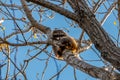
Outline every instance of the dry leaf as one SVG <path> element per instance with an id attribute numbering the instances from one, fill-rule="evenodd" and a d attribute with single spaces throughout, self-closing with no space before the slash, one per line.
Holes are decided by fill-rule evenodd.
<path id="1" fill-rule="evenodd" d="M 5 43 L 1 43 L 3 44 L 0 44 L 0 51 L 5 50 L 6 52 L 10 52 L 9 45 Z"/>
<path id="2" fill-rule="evenodd" d="M 117 25 L 116 21 L 115 20 L 113 24 L 116 25 Z"/>
<path id="3" fill-rule="evenodd" d="M 37 34 L 34 34 L 34 38 L 36 39 L 37 38 Z"/>

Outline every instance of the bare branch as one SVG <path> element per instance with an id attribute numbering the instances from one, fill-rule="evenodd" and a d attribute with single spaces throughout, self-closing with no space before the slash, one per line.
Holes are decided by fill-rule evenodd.
<path id="1" fill-rule="evenodd" d="M 93 13 L 97 13 L 96 12 L 101 5 L 102 4 L 107 0 L 98 0 L 98 1 L 93 8 Z"/>
<path id="2" fill-rule="evenodd" d="M 113 73 L 109 73 L 109 72 L 101 68 L 96 67 L 89 64 L 81 60 L 77 57 L 75 57 L 72 53 L 72 52 L 65 50 L 67 51 L 64 51 L 63 55 L 64 59 L 67 63 L 75 68 L 84 72 L 92 76 L 93 77 L 98 78 L 102 80 L 115 80 L 113 79 L 119 80 L 120 76 L 120 75 L 116 76 L 117 75 L 113 75 Z"/>
<path id="3" fill-rule="evenodd" d="M 7 54 L 3 52 L 3 54 L 9 59 L 7 60 L 11 60 L 10 61 L 15 67 L 24 77 L 25 80 L 27 80 L 27 76 L 26 76 L 25 72 L 22 71 L 13 61 L 9 56 L 8 54 L 7 56 Z M 6 80 L 7 78 L 9 76 L 6 76 Z"/>
<path id="4" fill-rule="evenodd" d="M 19 9 L 19 10 L 23 8 L 19 5 L 13 4 L 5 4 L 5 3 L 3 4 L 7 7 Z M 1 6 L 2 6 L 1 2 L 0 5 Z"/>
<path id="5" fill-rule="evenodd" d="M 0 39 L 0 44 L 4 44 L 4 43 L 9 45 L 12 46 L 25 46 L 29 45 L 30 47 L 30 45 L 39 44 L 53 44 L 50 42 L 46 41 L 42 41 L 30 42 L 18 44 L 14 43 L 11 43 L 7 41 L 5 41 L 2 39 Z"/>
<path id="6" fill-rule="evenodd" d="M 84 36 L 85 31 L 83 29 L 82 32 L 79 38 L 79 46 L 81 46 L 83 36 Z"/>
<path id="7" fill-rule="evenodd" d="M 20 34 L 22 32 L 20 31 L 16 32 L 14 32 L 10 34 L 3 39 L 7 40 L 8 38 L 12 38 L 10 37 L 17 35 L 15 34 Z M 23 29 L 22 33 L 25 33 L 30 31 L 32 27 L 29 28 L 24 30 Z"/>
<path id="8" fill-rule="evenodd" d="M 1 57 L 0 62 L 4 62 L 1 64 L 8 64 L 4 67 L 7 73 L 3 76 L 1 72 L 2 69 L 0 69 L 0 74 L 1 78 L 0 79 L 2 79 L 2 75 L 6 80 L 11 79 L 18 79 L 19 77 L 23 79 L 27 80 L 27 78 L 26 74 L 29 75 L 26 70 L 27 70 L 29 66 L 32 67 L 28 64 L 31 63 L 35 59 L 43 64 L 46 62 L 45 66 L 41 67 L 44 68 L 44 69 L 40 77 L 40 78 L 38 78 L 39 76 L 37 72 L 36 71 L 34 75 L 31 76 L 36 76 L 37 79 L 44 79 L 44 78 L 48 79 L 48 77 L 44 77 L 45 73 L 48 75 L 49 71 L 47 71 L 47 67 L 51 67 L 52 66 L 47 64 L 49 64 L 49 60 L 52 58 L 56 59 L 54 54 L 50 53 L 49 51 L 51 50 L 51 46 L 55 45 L 56 43 L 59 44 L 59 41 L 55 43 L 53 42 L 51 37 L 52 35 L 52 31 L 51 29 L 55 28 L 54 24 L 50 23 L 50 26 L 44 26 L 44 24 L 46 25 L 49 20 L 53 21 L 57 19 L 54 14 L 51 13 L 53 12 L 57 13 L 71 21 L 74 22 L 74 26 L 78 26 L 80 27 L 82 31 L 79 40 L 75 40 L 79 43 L 79 51 L 77 46 L 77 50 L 75 53 L 80 53 L 90 48 L 93 43 L 93 50 L 97 54 L 95 58 L 100 58 L 100 60 L 98 59 L 90 60 L 83 57 L 84 61 L 80 59 L 73 51 L 64 49 L 62 55 L 64 59 L 65 60 L 61 61 L 57 60 L 56 62 L 60 62 L 54 64 L 57 64 L 53 67 L 57 67 L 57 72 L 56 74 L 51 76 L 49 80 L 55 79 L 53 78 L 59 79 L 60 73 L 62 73 L 66 68 L 68 64 L 72 66 L 72 72 L 74 68 L 74 72 L 72 78 L 76 79 L 77 80 L 77 75 L 80 74 L 75 72 L 75 68 L 95 78 L 97 78 L 103 80 L 119 80 L 120 78 L 120 73 L 117 73 L 118 69 L 120 72 L 120 48 L 116 46 L 114 42 L 112 40 L 108 35 L 105 30 L 101 27 L 112 11 L 116 6 L 116 1 L 111 2 L 114 4 L 112 4 L 106 5 L 108 3 L 104 2 L 109 0 L 106 0 L 74 0 L 20 0 L 21 4 L 22 5 L 18 4 L 15 0 L 15 3 L 11 0 L 7 2 L 1 0 L 0 3 L 0 9 L 1 15 L 4 19 L 4 23 L 2 19 L 1 18 L 0 29 L 0 34 L 0 53 L 3 53 Z M 97 17 L 96 11 L 102 7 L 103 7 L 103 4 L 108 11 L 103 15 L 99 15 L 103 17 L 102 22 L 98 22 L 95 17 L 96 16 Z M 26 46 L 28 47 L 24 47 L 26 52 L 27 50 L 26 56 L 28 57 L 21 58 L 19 63 L 18 54 L 20 50 L 21 52 L 21 46 Z M 90 63 L 86 63 L 85 61 L 99 61 L 99 62 L 104 64 L 103 67 L 97 67 L 89 64 L 92 64 Z M 59 64 L 60 63 L 60 67 L 62 62 L 62 67 L 64 63 L 68 63 L 60 70 L 58 68 Z M 118 20 L 119 18 L 119 4 L 120 0 L 118 0 L 117 5 L 118 3 Z M 2 31 L 2 27 L 6 27 L 6 30 Z M 72 26 L 70 21 L 70 23 L 67 23 L 68 26 Z M 84 40 L 86 37 L 91 39 L 89 40 Z M 28 27 L 23 28 L 23 25 L 27 25 Z M 100 53 L 99 55 L 95 49 L 96 48 Z M 68 27 L 67 30 L 72 28 L 73 27 Z M 90 10 L 91 6 L 92 6 L 93 10 Z M 11 54 L 7 54 L 8 51 L 10 53 L 11 50 Z M 66 26 L 66 24 L 64 25 L 64 23 L 59 23 Z M 92 2 L 94 6 L 90 5 Z M 106 6 L 109 6 L 109 10 Z M 22 54 L 23 57 L 26 54 Z M 42 66 L 38 64 L 37 64 L 37 66 Z M 19 74 L 23 74 L 20 77 Z M 30 2 L 31 3 L 27 3 L 26 1 Z M 39 17 L 38 20 L 35 18 Z M 55 25 L 59 25 L 60 24 L 58 23 Z M 10 30 L 8 33 L 6 31 Z M 9 67 L 13 68 L 15 69 L 9 69 L 11 68 Z M 48 56 L 47 58 L 46 60 L 46 56 Z M 9 23 L 10 25 L 6 24 Z M 117 28 L 119 28 L 118 25 Z M 60 50 L 60 48 L 57 49 Z M 38 22 L 43 22 L 41 23 Z M 85 35 L 83 34 L 86 33 Z M 47 34 L 47 39 L 46 37 Z M 119 43 L 119 38 L 118 41 Z"/>
<path id="9" fill-rule="evenodd" d="M 119 25 L 120 23 L 120 0 L 118 0 L 118 13 Z"/>
<path id="10" fill-rule="evenodd" d="M 93 14 L 86 4 L 83 0 L 81 0 L 77 3 L 74 2 L 74 1 L 71 3 L 75 3 L 76 7 L 74 7 L 75 10 L 79 17 L 80 17 L 79 22 L 80 23 L 78 23 L 81 28 L 85 30 L 85 31 L 89 36 L 97 49 L 101 52 L 101 56 L 106 60 L 110 62 L 116 69 L 120 70 L 120 49 L 117 47 L 116 46 L 112 40 L 110 38 L 103 28 L 101 26 L 94 16 L 93 15 Z M 78 6 L 82 7 L 83 8 L 78 8 Z M 79 5 L 76 5 L 77 4 Z M 81 4 L 83 5 L 80 5 Z"/>
<path id="11" fill-rule="evenodd" d="M 67 63 L 62 69 L 49 79 L 50 80 L 54 79 L 55 77 L 59 75 L 63 70 L 64 72 L 64 70 L 68 65 Z"/>
<path id="12" fill-rule="evenodd" d="M 65 9 L 61 7 L 60 7 L 57 5 L 44 0 L 26 0 L 26 1 L 35 3 L 36 4 L 43 6 L 57 12 L 61 14 L 62 15 L 66 16 L 66 17 L 71 19 L 75 21 L 79 20 L 76 18 L 79 18 L 75 15 L 77 14 L 72 13 L 72 12 Z"/>
<path id="13" fill-rule="evenodd" d="M 81 44 L 84 43 L 86 45 L 82 46 L 79 46 L 79 50 L 78 53 L 80 53 L 84 51 L 89 49 L 92 45 L 92 42 L 89 40 L 83 40 L 82 39 Z"/>
<path id="14" fill-rule="evenodd" d="M 41 53 L 49 46 L 47 44 L 43 49 L 33 56 L 27 60 L 28 62 L 35 58 Z"/>
<path id="15" fill-rule="evenodd" d="M 42 73 L 42 75 L 41 80 L 45 80 L 44 79 L 45 72 L 48 66 L 48 62 L 49 62 L 50 57 L 49 55 L 46 61 L 46 64 Z"/>
<path id="16" fill-rule="evenodd" d="M 100 23 L 101 23 L 102 26 L 106 20 L 111 13 L 114 9 L 116 6 L 116 2 L 112 4 L 110 8 L 109 8 L 107 12 Z"/>
<path id="17" fill-rule="evenodd" d="M 49 33 L 50 32 L 50 28 L 47 27 L 37 23 L 37 21 L 32 17 L 31 12 L 26 4 L 25 0 L 21 0 L 22 5 L 26 14 L 26 15 L 30 21 L 32 25 L 32 26 L 37 28 L 44 33 Z"/>
<path id="18" fill-rule="evenodd" d="M 8 55 L 7 66 L 7 70 L 5 80 L 8 80 L 10 69 L 10 53 L 4 53 Z"/>

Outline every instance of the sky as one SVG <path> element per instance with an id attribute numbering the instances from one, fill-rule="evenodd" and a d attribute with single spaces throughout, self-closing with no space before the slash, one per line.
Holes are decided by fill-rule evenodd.
<path id="1" fill-rule="evenodd" d="M 39 56 L 37 56 L 38 59 L 35 59 L 31 61 L 28 65 L 27 69 L 26 70 L 28 80 L 48 80 L 59 71 L 66 65 L 66 62 L 64 61 L 57 60 L 53 58 L 50 58 L 48 61 L 48 62 L 45 60 L 38 60 L 41 59 L 45 59 L 49 57 L 48 56 L 45 52 L 41 52 Z M 71 21 L 65 18 L 65 17 L 57 13 L 54 13 L 55 17 L 51 18 L 53 19 L 48 19 L 40 23 L 51 28 L 52 29 L 58 28 L 62 29 L 67 32 L 69 30 L 70 30 L 68 33 L 69 35 L 77 39 L 78 39 L 81 32 L 81 29 L 77 27 L 76 28 L 72 27 L 69 26 L 71 25 L 66 22 L 69 21 L 69 22 Z M 99 60 L 98 54 L 100 57 L 100 55 L 99 51 L 96 50 L 93 44 L 92 48 L 86 51 L 81 53 L 80 56 L 82 59 L 86 61 L 86 62 L 99 67 L 103 67 L 104 65 L 102 61 L 93 61 L 95 60 Z M 110 36 L 115 42 L 116 43 L 115 39 L 112 37 L 117 38 L 118 30 L 118 24 L 117 19 L 116 19 L 114 14 L 118 14 L 117 13 L 115 10 L 114 13 L 111 14 L 103 25 L 102 27 L 103 27 Z M 13 61 L 14 59 L 15 54 L 17 54 L 16 59 L 17 57 L 17 60 L 16 65 L 20 67 L 20 64 L 24 64 L 24 60 L 31 58 L 27 55 L 28 48 L 29 49 L 31 50 L 35 48 L 34 47 L 28 46 L 24 46 L 22 47 L 18 47 L 17 52 L 15 51 L 17 50 L 12 51 L 10 56 Z M 52 80 L 74 80 L 74 69 L 72 66 L 68 65 L 61 74 L 57 77 Z M 10 33 L 16 31 L 14 30 L 16 25 L 14 25 L 14 22 L 9 20 L 5 20 L 2 24 L 2 27 L 5 27 L 5 30 L 3 31 L 0 32 L 0 37 L 4 37 L 3 35 L 4 31 L 5 31 L 6 34 L 4 35 L 9 35 Z M 76 73 L 77 80 L 97 80 L 88 75 L 87 74 L 75 69 Z M 20 18 L 26 15 L 16 10 L 9 9 L 10 11 L 15 17 Z M 18 25 L 20 26 L 21 29 L 28 27 L 23 23 L 18 21 Z M 12 38 L 7 40 L 12 43 L 17 43 L 15 39 L 16 39 L 16 36 L 15 36 Z M 2 76 L 4 79 L 6 71 L 6 66 L 2 68 Z M 5 55 L 3 53 L 1 54 L 0 55 L 0 59 L 2 65 L 2 61 L 5 59 Z M 36 50 L 33 50 L 30 54 L 30 55 L 34 55 L 40 51 L 40 49 Z M 9 74 L 11 75 L 13 73 L 14 69 L 13 65 L 11 62 L 10 72 Z M 12 4 L 13 3 L 20 5 L 20 4 L 19 0 L 12 0 Z M 104 7 L 103 6 L 99 8 L 98 12 L 102 10 L 102 11 L 106 11 Z M 101 20 L 102 16 L 103 15 L 98 15 L 95 17 L 99 20 L 97 21 Z M 24 80 L 23 76 L 21 74 L 16 78 Z M 46 68 L 46 69 L 43 79 L 41 79 L 42 74 L 45 68 L 45 66 Z M 0 16 L 0 20 L 3 16 L 4 17 L 7 19 L 9 17 L 5 17 L 1 11 Z M 36 20 L 38 17 L 38 13 L 35 12 L 34 17 Z M 50 52 L 48 54 L 52 53 L 51 52 L 51 46 L 50 46 L 46 49 Z M 22 39 L 23 41 L 23 37 L 21 35 L 17 35 L 21 41 Z M 31 33 L 26 33 L 25 36 L 27 38 L 29 37 Z M 34 37 L 29 41 L 36 41 L 41 39 L 34 39 Z M 6 3 L 10 3 L 11 0 L 6 0 Z M 87 39 L 88 37 L 86 33 L 84 38 Z M 4 10 L 6 9 L 4 7 L 0 7 L 1 8 Z M 108 3 L 105 4 L 109 7 Z M 44 45 L 42 46 L 40 46 L 40 48 L 44 46 L 46 46 Z M 96 52 L 96 53 L 92 50 L 94 49 Z M 69 10 L 69 6 L 67 4 L 68 8 Z M 116 25 L 113 23 L 116 22 Z M 48 66 L 46 67 L 46 63 Z M 112 3 L 111 1 L 110 3 Z M 48 11 L 47 13 L 49 13 Z M 45 18 L 44 16 L 43 18 Z M 75 26 L 77 26 L 76 24 Z M 13 48 L 12 46 L 11 48 Z"/>

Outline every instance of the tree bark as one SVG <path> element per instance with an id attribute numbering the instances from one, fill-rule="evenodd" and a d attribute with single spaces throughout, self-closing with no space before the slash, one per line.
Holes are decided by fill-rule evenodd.
<path id="1" fill-rule="evenodd" d="M 72 52 L 65 50 L 63 54 L 63 57 L 66 62 L 70 65 L 77 69 L 82 71 L 88 74 L 93 77 L 98 78 L 102 80 L 119 80 L 120 79 L 120 75 L 119 74 L 115 72 L 111 73 L 102 68 L 96 67 L 89 64 L 83 61 L 79 58 L 74 56 L 72 53 Z"/>
<path id="2" fill-rule="evenodd" d="M 100 24 L 97 20 L 94 15 L 89 8 L 88 5 L 87 6 L 84 0 L 77 1 L 79 0 L 75 1 L 77 0 L 68 0 L 70 4 L 74 4 L 74 6 L 72 6 L 73 9 L 76 13 L 78 17 L 79 15 L 79 20 L 78 20 L 79 22 L 78 23 L 81 28 L 87 33 L 94 44 L 97 50 L 98 49 L 101 53 L 102 58 L 103 58 L 112 64 L 116 69 L 120 70 L 120 48 L 115 45 L 114 43 L 103 28 L 102 28 Z"/>
<path id="3" fill-rule="evenodd" d="M 42 0 L 26 0 L 45 7 L 53 10 L 54 11 L 55 11 L 67 17 L 68 18 L 73 20 L 77 22 L 80 27 L 86 32 L 92 41 L 95 47 L 100 51 L 102 58 L 103 58 L 113 65 L 116 69 L 120 70 L 120 48 L 116 46 L 112 40 L 108 35 L 106 31 L 102 28 L 100 23 L 99 23 L 95 17 L 95 16 L 89 8 L 85 1 L 83 0 L 67 0 L 74 11 L 76 13 L 73 13 L 58 6 L 46 1 Z M 64 52 L 64 59 L 67 63 L 76 68 L 83 71 L 84 72 L 85 72 L 94 77 L 99 78 L 103 80 L 119 80 L 120 78 L 120 74 L 114 74 L 113 76 L 113 74 L 106 71 L 104 69 L 93 66 L 86 63 L 81 60 L 80 60 L 72 55 L 73 54 L 68 54 L 72 52 L 66 51 L 68 52 Z"/>

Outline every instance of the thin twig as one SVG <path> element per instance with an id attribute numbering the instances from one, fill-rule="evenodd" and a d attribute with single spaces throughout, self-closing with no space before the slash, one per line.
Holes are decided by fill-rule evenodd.
<path id="1" fill-rule="evenodd" d="M 41 53 L 49 46 L 47 44 L 44 48 L 35 55 L 27 60 L 28 61 L 30 61 L 35 58 Z"/>
<path id="2" fill-rule="evenodd" d="M 41 80 L 45 80 L 44 79 L 45 72 L 48 66 L 48 62 L 49 62 L 50 57 L 49 55 L 47 61 L 46 59 L 46 64 L 42 73 L 42 75 Z"/>
<path id="3" fill-rule="evenodd" d="M 77 80 L 76 71 L 75 67 L 74 69 L 73 67 L 74 76 L 74 80 Z"/>
<path id="4" fill-rule="evenodd" d="M 49 80 L 53 80 L 53 78 L 54 78 L 62 72 L 68 65 L 67 63 L 60 71 L 49 79 Z"/>

